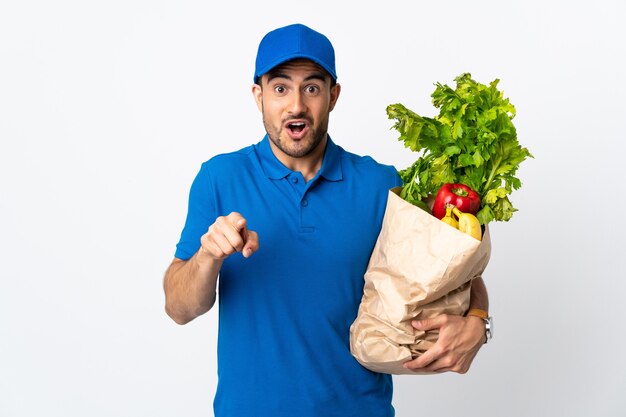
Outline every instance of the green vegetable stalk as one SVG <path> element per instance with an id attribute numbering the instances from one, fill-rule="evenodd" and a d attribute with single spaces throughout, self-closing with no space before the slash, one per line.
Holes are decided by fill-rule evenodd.
<path id="1" fill-rule="evenodd" d="M 435 91 L 431 95 L 435 107 L 440 109 L 438 116 L 431 118 L 418 115 L 401 104 L 392 104 L 387 107 L 388 117 L 396 120 L 394 127 L 400 134 L 399 140 L 408 148 L 421 154 L 414 164 L 399 172 L 404 184 L 400 197 L 414 204 L 426 209 L 425 199 L 436 194 L 439 188 L 446 183 L 463 183 L 479 193 L 482 201 L 481 209 L 476 215 L 482 225 L 494 221 L 508 221 L 516 210 L 508 198 L 512 191 L 520 188 L 522 183 L 515 175 L 520 163 L 533 155 L 518 143 L 516 130 L 512 121 L 515 115 L 515 108 L 497 87 L 498 79 L 486 85 L 474 81 L 468 72 L 456 77 L 456 89 L 437 83 Z"/>

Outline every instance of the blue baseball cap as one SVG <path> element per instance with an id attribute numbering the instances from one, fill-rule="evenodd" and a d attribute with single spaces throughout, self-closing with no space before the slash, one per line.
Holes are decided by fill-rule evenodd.
<path id="1" fill-rule="evenodd" d="M 322 34 L 302 24 L 295 24 L 276 29 L 266 34 L 259 44 L 256 60 L 254 79 L 255 84 L 261 76 L 277 66 L 288 61 L 299 58 L 309 59 L 324 68 L 334 80 L 337 80 L 334 49 L 328 38 Z"/>

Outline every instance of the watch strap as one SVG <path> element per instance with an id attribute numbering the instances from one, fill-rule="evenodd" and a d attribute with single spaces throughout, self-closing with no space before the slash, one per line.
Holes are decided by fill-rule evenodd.
<path id="1" fill-rule="evenodd" d="M 485 344 L 491 340 L 493 336 L 493 319 L 489 315 L 487 311 L 480 309 L 471 309 L 467 312 L 466 316 L 474 316 L 478 317 L 482 319 L 485 325 Z"/>
<path id="2" fill-rule="evenodd" d="M 489 316 L 487 311 L 480 309 L 472 308 L 474 309 L 470 309 L 467 313 L 466 316 L 475 316 L 481 318 L 481 319 L 486 320 Z"/>

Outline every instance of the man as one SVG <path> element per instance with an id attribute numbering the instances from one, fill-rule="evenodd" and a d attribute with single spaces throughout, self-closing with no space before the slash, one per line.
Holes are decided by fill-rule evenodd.
<path id="1" fill-rule="evenodd" d="M 371 158 L 354 155 L 337 146 L 327 133 L 329 118 L 342 90 L 336 80 L 334 50 L 327 37 L 302 25 L 291 25 L 268 33 L 259 45 L 252 91 L 267 133 L 261 142 L 233 153 L 219 155 L 204 163 L 190 190 L 188 217 L 173 261 L 165 275 L 166 312 L 181 325 L 210 310 L 216 299 L 216 288 L 219 275 L 218 387 L 214 402 L 215 416 L 291 416 L 300 417 L 393 416 L 391 376 L 372 372 L 359 365 L 349 352 L 349 326 L 355 320 L 363 289 L 363 276 L 382 223 L 388 189 L 401 184 L 395 168 L 377 163 Z M 415 325 L 419 329 L 440 329 L 440 340 L 430 351 L 405 365 L 411 369 L 465 372 L 484 340 L 484 325 L 478 317 L 441 316 Z M 472 307 L 487 310 L 487 293 L 479 280 L 472 293 Z"/>

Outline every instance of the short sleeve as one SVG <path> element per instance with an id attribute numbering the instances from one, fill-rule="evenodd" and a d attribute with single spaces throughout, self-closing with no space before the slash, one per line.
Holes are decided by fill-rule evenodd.
<path id="1" fill-rule="evenodd" d="M 392 182 L 393 185 L 392 188 L 396 187 L 404 185 L 403 184 L 403 182 L 397 170 L 392 166 L 391 168 Z"/>
<path id="2" fill-rule="evenodd" d="M 175 257 L 184 260 L 191 258 L 200 247 L 200 238 L 207 232 L 209 227 L 215 220 L 217 216 L 216 211 L 215 196 L 212 188 L 210 175 L 207 163 L 204 163 L 192 184 L 189 195 L 188 210 L 185 224 L 179 241 L 176 247 Z"/>

